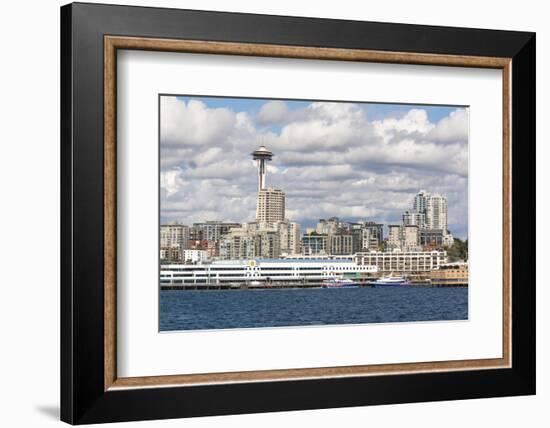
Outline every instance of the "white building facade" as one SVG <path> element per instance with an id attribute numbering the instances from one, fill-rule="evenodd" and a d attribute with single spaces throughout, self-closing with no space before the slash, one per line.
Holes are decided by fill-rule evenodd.
<path id="1" fill-rule="evenodd" d="M 252 260 L 222 261 L 199 265 L 162 265 L 160 275 L 161 285 L 170 286 L 191 284 L 195 285 L 206 284 L 217 284 L 231 282 L 262 281 L 273 281 L 313 282 L 342 277 L 366 278 L 377 273 L 376 266 L 360 265 L 351 260 L 310 259 L 306 260 L 280 259 L 274 260 L 250 259 Z"/>
<path id="2" fill-rule="evenodd" d="M 439 267 L 442 264 L 447 262 L 447 255 L 446 251 L 401 251 L 398 250 L 382 252 L 378 251 L 364 252 L 357 253 L 354 257 L 357 264 L 362 265 L 375 266 L 380 273 L 419 273 L 428 272 Z"/>
<path id="3" fill-rule="evenodd" d="M 446 235 L 448 224 L 448 206 L 447 199 L 439 194 L 430 195 L 426 202 L 426 228 L 431 229 L 443 229 Z"/>
<path id="4" fill-rule="evenodd" d="M 434 194 L 421 190 L 415 197 L 413 201 L 413 212 L 406 212 L 403 216 L 403 224 L 415 224 L 422 228 L 424 227 L 428 229 L 441 229 L 447 232 L 448 222 L 448 207 L 447 198 L 438 194 Z"/>
<path id="5" fill-rule="evenodd" d="M 160 261 L 181 261 L 184 249 L 188 248 L 189 232 L 189 228 L 188 226 L 175 223 L 161 225 L 160 228 L 159 244 L 160 248 Z"/>
<path id="6" fill-rule="evenodd" d="M 283 191 L 278 189 L 269 188 L 267 189 L 263 189 L 258 192 L 257 204 L 256 221 L 260 223 L 273 223 L 285 220 L 285 195 Z"/>
<path id="7" fill-rule="evenodd" d="M 177 224 L 168 224 L 160 226 L 160 247 L 173 247 L 178 246 L 182 249 L 186 248 L 189 238 L 189 227 L 185 225 Z"/>
<path id="8" fill-rule="evenodd" d="M 388 228 L 389 231 L 387 245 L 390 250 L 398 249 L 404 251 L 420 251 L 419 240 L 419 228 L 415 225 L 389 225 Z"/>
<path id="9" fill-rule="evenodd" d="M 208 260 L 208 250 L 190 249 L 185 249 L 182 253 L 182 258 L 184 263 L 191 263 L 195 264 L 197 263 L 201 263 Z"/>

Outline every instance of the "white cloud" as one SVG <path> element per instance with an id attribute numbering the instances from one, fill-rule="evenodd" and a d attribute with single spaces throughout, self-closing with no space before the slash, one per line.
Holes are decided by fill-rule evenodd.
<path id="1" fill-rule="evenodd" d="M 294 177 L 295 180 L 308 182 L 325 181 L 329 180 L 332 181 L 336 181 L 359 176 L 360 172 L 355 170 L 352 165 L 346 164 L 339 164 L 337 165 L 329 165 L 317 166 L 317 165 L 305 167 L 294 167 L 288 170 L 287 169 L 287 174 Z"/>
<path id="2" fill-rule="evenodd" d="M 165 96 L 161 98 L 161 140 L 166 144 L 170 144 L 183 146 L 192 145 L 198 145 L 208 143 L 223 137 L 234 128 L 236 122 L 235 113 L 228 109 L 224 108 L 210 109 L 206 108 L 205 104 L 196 100 L 191 100 L 187 102 L 180 100 L 175 97 Z"/>
<path id="3" fill-rule="evenodd" d="M 169 197 L 174 194 L 178 192 L 182 186 L 181 180 L 180 175 L 181 177 L 181 170 L 177 169 L 173 169 L 165 172 L 161 172 L 160 179 L 160 187 L 166 191 L 166 197 Z"/>
<path id="4" fill-rule="evenodd" d="M 286 121 L 288 114 L 288 109 L 286 103 L 282 101 L 278 100 L 274 100 L 266 103 L 262 106 L 258 114 L 257 118 L 260 124 L 269 124 L 280 123 Z"/>
<path id="5" fill-rule="evenodd" d="M 294 116 L 293 121 L 282 128 L 280 135 L 269 134 L 267 142 L 275 149 L 296 152 L 316 153 L 325 151 L 329 149 L 341 150 L 359 143 L 361 139 L 372 134 L 369 124 L 361 109 L 356 104 L 339 103 L 315 102 L 310 104 L 307 108 L 300 111 L 293 112 Z"/>
<path id="6" fill-rule="evenodd" d="M 399 119 L 395 118 L 391 118 L 375 121 L 373 123 L 375 131 L 385 142 L 389 142 L 393 138 L 400 135 L 419 134 L 424 135 L 431 131 L 435 126 L 429 121 L 426 110 L 420 109 L 412 109 Z"/>
<path id="7" fill-rule="evenodd" d="M 469 122 L 468 113 L 466 109 L 458 109 L 450 113 L 449 117 L 445 117 L 439 121 L 436 127 L 431 130 L 427 137 L 435 141 L 444 142 L 468 142 Z"/>
<path id="8" fill-rule="evenodd" d="M 186 223 L 207 220 L 247 221 L 254 217 L 257 186 L 257 169 L 249 154 L 262 142 L 276 154 L 268 166 L 268 185 L 280 188 L 287 193 L 287 215 L 295 220 L 308 224 L 321 217 L 364 218 L 387 222 L 398 221 L 403 210 L 410 208 L 413 194 L 423 188 L 447 195 L 449 199 L 449 223 L 457 230 L 463 231 L 467 228 L 468 111 L 463 109 L 450 110 L 450 114 L 436 123 L 430 122 L 427 112 L 420 108 L 412 109 L 401 117 L 370 121 L 359 104 L 315 102 L 299 109 L 289 110 L 286 102 L 268 101 L 256 116 L 226 108 L 208 108 L 202 101 L 163 97 L 161 103 L 161 215 L 163 220 L 176 219 Z"/>
<path id="9" fill-rule="evenodd" d="M 208 220 L 238 221 L 251 218 L 255 213 L 256 194 L 252 191 L 246 192 L 239 186 L 228 180 L 218 179 L 203 179 L 199 180 L 189 180 L 185 182 L 185 188 L 162 201 L 162 218 L 183 220 L 188 224 Z"/>

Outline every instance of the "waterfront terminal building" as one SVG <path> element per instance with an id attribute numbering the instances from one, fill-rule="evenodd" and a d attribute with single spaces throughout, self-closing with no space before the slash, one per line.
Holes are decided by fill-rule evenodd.
<path id="1" fill-rule="evenodd" d="M 430 277 L 431 285 L 439 287 L 450 286 L 468 286 L 468 262 L 454 262 L 450 263 L 442 264 L 430 273 Z"/>
<path id="2" fill-rule="evenodd" d="M 413 275 L 427 276 L 428 273 L 447 263 L 447 252 L 443 250 L 423 251 L 402 251 L 397 249 L 393 251 L 368 251 L 345 255 L 295 255 L 285 256 L 286 260 L 305 261 L 313 259 L 322 260 L 345 260 L 352 261 L 360 266 L 370 266 L 375 267 L 378 276 L 391 274 L 408 276 Z"/>
<path id="3" fill-rule="evenodd" d="M 375 266 L 379 272 L 386 274 L 389 273 L 398 273 L 402 275 L 427 273 L 439 268 L 439 266 L 447 262 L 447 252 L 443 250 L 425 251 L 404 251 L 397 250 L 384 252 L 380 251 L 360 252 L 354 255 L 354 259 L 358 265 Z"/>
<path id="4" fill-rule="evenodd" d="M 161 265 L 160 282 L 162 288 L 193 286 L 213 286 L 234 283 L 234 284 L 259 283 L 263 284 L 282 283 L 300 285 L 320 285 L 323 281 L 336 278 L 353 278 L 366 281 L 376 276 L 377 272 L 377 266 L 359 265 L 349 258 L 325 259 L 306 258 L 301 260 L 291 259 L 261 259 L 218 261 L 193 265 L 177 264 L 167 264 Z"/>
<path id="5" fill-rule="evenodd" d="M 263 284 L 280 284 L 302 286 L 320 285 L 323 281 L 336 278 L 352 278 L 366 282 L 384 275 L 394 274 L 415 277 L 429 277 L 431 272 L 437 270 L 447 262 L 447 255 L 445 251 L 412 251 L 408 252 L 396 251 L 391 252 L 372 251 L 346 255 L 330 255 L 320 256 L 296 255 L 273 259 L 263 258 L 256 258 L 237 260 L 223 260 L 193 264 L 161 264 L 160 271 L 161 288 L 182 287 L 219 286 L 231 284 L 240 285 L 253 282 Z"/>

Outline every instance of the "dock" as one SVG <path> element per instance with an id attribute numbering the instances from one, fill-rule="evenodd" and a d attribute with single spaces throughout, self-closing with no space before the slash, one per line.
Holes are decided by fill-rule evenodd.
<path id="1" fill-rule="evenodd" d="M 189 290 L 193 291 L 235 290 L 258 290 L 281 289 L 308 289 L 323 288 L 323 281 L 310 281 L 306 282 L 300 281 L 279 281 L 273 282 L 255 281 L 249 282 L 231 282 L 209 283 L 200 283 L 194 284 L 190 283 L 182 284 L 161 284 L 161 290 Z M 468 282 L 435 282 L 425 279 L 414 279 L 409 287 L 433 287 L 437 288 L 444 287 L 468 287 Z M 359 281 L 359 288 L 375 288 L 374 279 Z"/>

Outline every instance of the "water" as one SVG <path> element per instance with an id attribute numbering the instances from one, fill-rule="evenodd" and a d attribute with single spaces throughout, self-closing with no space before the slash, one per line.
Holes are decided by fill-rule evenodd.
<path id="1" fill-rule="evenodd" d="M 468 288 L 381 287 L 371 288 L 325 289 L 291 289 L 212 291 L 182 291 L 168 290 L 160 292 L 160 331 L 293 326 L 349 324 L 450 320 L 464 320 L 468 318 Z"/>

